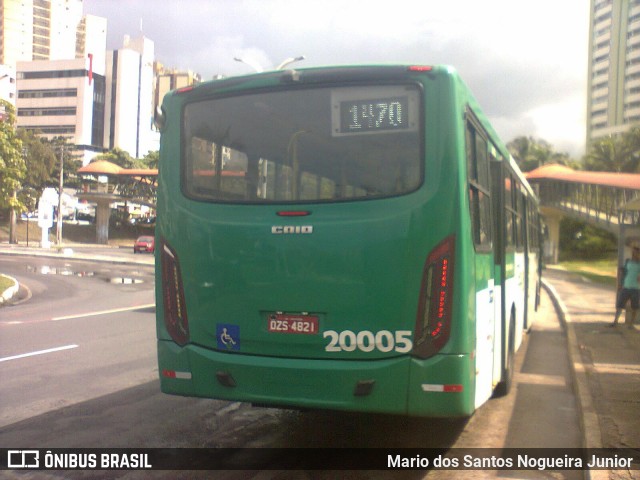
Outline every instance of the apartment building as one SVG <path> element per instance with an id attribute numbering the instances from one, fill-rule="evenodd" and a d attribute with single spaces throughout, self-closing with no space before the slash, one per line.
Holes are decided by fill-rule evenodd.
<path id="1" fill-rule="evenodd" d="M 628 130 L 631 126 L 640 124 L 640 0 L 591 0 L 588 67 L 587 112 L 587 146 L 593 141 L 605 136 L 619 134 Z"/>
<path id="2" fill-rule="evenodd" d="M 201 78 L 199 74 L 191 71 L 181 71 L 174 69 L 168 69 L 156 62 L 156 79 L 155 98 L 154 102 L 155 106 L 161 106 L 164 97 L 169 91 L 196 84 L 201 82 Z"/>
<path id="3" fill-rule="evenodd" d="M 20 61 L 43 60 L 55 60 L 75 58 L 77 30 L 78 25 L 81 21 L 83 4 L 82 0 L 0 0 L 0 64 L 15 65 Z"/>
<path id="4" fill-rule="evenodd" d="M 13 103 L 17 109 L 17 127 L 36 131 L 49 138 L 65 135 L 82 153 L 82 164 L 86 164 L 98 154 L 118 147 L 138 159 L 159 148 L 159 133 L 153 125 L 154 108 L 167 90 L 198 82 L 199 76 L 190 72 L 164 71 L 160 79 L 156 81 L 154 42 L 143 36 L 135 38 L 125 37 L 122 49 L 106 51 L 107 22 L 105 18 L 82 14 L 83 0 L 0 0 L 0 97 Z"/>
<path id="5" fill-rule="evenodd" d="M 17 95 L 17 127 L 36 131 L 48 138 L 63 136 L 75 144 L 85 166 L 98 153 L 103 151 L 104 126 L 105 87 L 104 64 L 101 68 L 92 61 L 91 57 L 67 60 L 50 60 L 23 62 L 18 62 L 17 67 L 18 90 Z"/>
<path id="6" fill-rule="evenodd" d="M 16 103 L 16 91 L 17 87 L 16 78 L 16 72 L 14 67 L 7 65 L 0 65 L 0 99 L 6 100 L 15 107 Z"/>

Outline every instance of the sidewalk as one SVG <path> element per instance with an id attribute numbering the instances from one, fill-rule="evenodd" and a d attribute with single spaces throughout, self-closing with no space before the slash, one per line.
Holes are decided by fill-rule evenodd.
<path id="1" fill-rule="evenodd" d="M 614 317 L 615 288 L 592 283 L 583 277 L 555 268 L 546 268 L 543 273 L 544 282 L 566 328 L 568 352 L 574 373 L 575 389 L 581 413 L 584 448 L 634 448 L 640 455 L 640 332 L 637 324 L 629 329 L 624 323 L 624 314 L 617 328 L 608 327 Z M 591 478 L 617 479 L 640 478 L 640 470 L 628 471 L 591 471 Z"/>

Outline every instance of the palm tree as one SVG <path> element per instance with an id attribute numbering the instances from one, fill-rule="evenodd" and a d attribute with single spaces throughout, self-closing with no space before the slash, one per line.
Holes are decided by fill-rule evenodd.
<path id="1" fill-rule="evenodd" d="M 539 167 L 549 162 L 559 155 L 554 153 L 551 145 L 547 142 L 540 139 L 536 139 L 532 137 L 520 136 L 508 143 L 507 147 L 518 165 L 523 172 L 527 172 Z"/>
<path id="2" fill-rule="evenodd" d="M 614 136 L 612 135 L 593 142 L 586 156 L 585 166 L 587 170 L 597 171 L 626 172 L 635 171 L 635 163 L 633 160 L 628 141 L 622 136 Z"/>

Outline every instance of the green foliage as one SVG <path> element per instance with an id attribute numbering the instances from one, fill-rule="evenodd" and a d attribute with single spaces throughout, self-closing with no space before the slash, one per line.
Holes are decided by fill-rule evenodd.
<path id="1" fill-rule="evenodd" d="M 95 157 L 93 161 L 106 160 L 123 168 L 130 169 L 141 169 L 158 168 L 159 156 L 159 152 L 157 151 L 148 152 L 143 159 L 137 159 L 133 157 L 127 152 L 119 148 L 114 148 L 114 149 L 99 155 Z"/>
<path id="2" fill-rule="evenodd" d="M 508 143 L 507 147 L 514 158 L 520 169 L 524 172 L 528 172 L 546 164 L 552 163 L 565 165 L 569 165 L 572 162 L 567 153 L 554 152 L 553 146 L 544 140 L 532 137 L 520 136 Z"/>
<path id="3" fill-rule="evenodd" d="M 618 260 L 616 253 L 608 257 L 596 260 L 582 260 L 580 259 L 561 262 L 560 266 L 570 272 L 578 274 L 586 278 L 595 283 L 599 283 L 614 286 L 616 285 Z"/>
<path id="4" fill-rule="evenodd" d="M 585 169 L 593 171 L 602 171 L 634 173 L 638 171 L 640 164 L 640 128 L 636 127 L 620 135 L 610 136 L 599 139 L 595 141 L 590 145 L 589 150 L 585 158 Z"/>
<path id="5" fill-rule="evenodd" d="M 102 154 L 95 157 L 94 161 L 105 160 L 117 165 L 123 168 L 127 169 L 146 168 L 146 166 L 142 160 L 137 159 L 133 157 L 127 152 L 119 148 L 114 148 L 114 149 Z"/>
<path id="6" fill-rule="evenodd" d="M 146 166 L 145 168 L 156 169 L 158 168 L 159 162 L 159 151 L 151 151 L 144 155 L 146 156 L 142 159 Z"/>
<path id="7" fill-rule="evenodd" d="M 617 241 L 615 235 L 577 220 L 566 217 L 561 221 L 560 230 L 560 260 L 581 259 L 600 259 L 605 258 L 617 249 Z"/>
<path id="8" fill-rule="evenodd" d="M 61 155 L 63 159 L 63 170 L 64 184 L 65 188 L 69 187 L 74 188 L 79 188 L 81 182 L 77 175 L 77 170 L 81 163 L 74 144 L 70 143 L 68 138 L 60 136 L 49 140 L 42 138 L 42 141 L 48 144 L 55 157 L 52 173 L 52 179 L 44 186 L 57 187 L 59 183 L 60 161 Z"/>
<path id="9" fill-rule="evenodd" d="M 26 166 L 22 154 L 22 142 L 16 134 L 15 121 L 15 108 L 8 102 L 0 99 L 0 108 L 4 108 L 5 114 L 3 119 L 0 123 L 0 208 L 7 208 L 20 211 L 25 208 L 16 195 L 21 188 L 23 180 L 26 174 Z"/>
<path id="10" fill-rule="evenodd" d="M 0 292 L 4 292 L 7 289 L 14 286 L 15 285 L 15 281 L 6 276 L 0 274 Z"/>
<path id="11" fill-rule="evenodd" d="M 55 181 L 53 174 L 57 166 L 58 160 L 54 151 L 49 142 L 41 138 L 32 131 L 18 128 L 17 135 L 22 140 L 24 157 L 27 169 L 26 175 L 23 184 L 41 192 L 45 186 L 52 185 Z"/>

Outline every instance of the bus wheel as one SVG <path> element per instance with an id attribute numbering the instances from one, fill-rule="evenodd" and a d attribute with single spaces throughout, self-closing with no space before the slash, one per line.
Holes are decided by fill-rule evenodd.
<path id="1" fill-rule="evenodd" d="M 510 391 L 512 386 L 515 367 L 515 353 L 514 349 L 515 343 L 515 324 L 514 315 L 512 311 L 509 324 L 509 334 L 508 349 L 506 361 L 507 365 L 503 371 L 502 380 L 497 385 L 494 391 L 493 396 L 494 398 L 506 396 Z"/>

